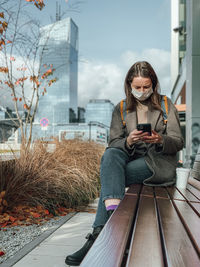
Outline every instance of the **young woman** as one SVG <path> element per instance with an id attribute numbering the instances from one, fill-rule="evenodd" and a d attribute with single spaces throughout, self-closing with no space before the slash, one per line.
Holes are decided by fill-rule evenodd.
<path id="1" fill-rule="evenodd" d="M 181 133 L 178 113 L 175 107 L 169 98 L 165 98 L 165 111 L 163 107 L 164 96 L 159 94 L 159 82 L 156 73 L 150 64 L 145 61 L 141 62 L 136 62 L 129 70 L 125 79 L 125 87 L 126 99 L 124 103 L 127 113 L 124 119 L 122 110 L 121 103 L 117 104 L 113 112 L 110 130 L 110 138 L 108 146 L 103 155 L 101 162 L 100 170 L 101 190 L 96 217 L 93 226 L 93 233 L 87 235 L 87 241 L 82 248 L 73 254 L 67 256 L 65 262 L 72 266 L 79 265 L 86 254 L 92 245 L 108 219 L 119 204 L 125 193 L 125 188 L 134 183 L 141 183 L 151 186 L 165 186 L 175 184 L 177 157 L 177 152 L 183 148 L 183 139 Z M 137 130 L 137 124 L 151 123 L 151 135 L 147 132 L 141 130 Z"/>

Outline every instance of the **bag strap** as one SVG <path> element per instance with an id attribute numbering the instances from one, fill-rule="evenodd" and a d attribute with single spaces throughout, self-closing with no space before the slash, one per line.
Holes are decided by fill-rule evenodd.
<path id="1" fill-rule="evenodd" d="M 161 107 L 163 111 L 164 124 L 167 124 L 168 118 L 167 120 L 168 116 L 168 106 L 167 97 L 165 94 L 162 98 L 161 105 Z"/>
<path id="2" fill-rule="evenodd" d="M 163 111 L 164 124 L 167 124 L 168 118 L 167 120 L 168 116 L 168 106 L 167 97 L 165 94 L 163 97 L 162 95 L 161 106 L 161 107 Z M 120 103 L 120 112 L 122 121 L 124 126 L 126 125 L 125 119 L 128 112 L 128 110 L 126 108 L 126 102 L 125 100 L 121 100 Z"/>
<path id="3" fill-rule="evenodd" d="M 128 112 L 128 110 L 126 108 L 126 101 L 125 100 L 121 100 L 120 105 L 120 109 L 121 117 L 124 127 L 126 124 L 125 119 Z"/>

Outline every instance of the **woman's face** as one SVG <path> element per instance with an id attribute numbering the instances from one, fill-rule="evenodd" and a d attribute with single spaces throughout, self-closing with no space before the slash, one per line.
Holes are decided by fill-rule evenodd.
<path id="1" fill-rule="evenodd" d="M 149 91 L 149 90 L 152 86 L 152 82 L 150 78 L 145 78 L 140 76 L 138 77 L 134 77 L 131 84 L 131 87 L 139 91 L 140 92 L 144 92 Z"/>

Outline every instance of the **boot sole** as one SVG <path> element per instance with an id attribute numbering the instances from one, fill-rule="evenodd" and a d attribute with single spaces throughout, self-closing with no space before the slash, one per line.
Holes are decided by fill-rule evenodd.
<path id="1" fill-rule="evenodd" d="M 79 266 L 81 263 L 82 262 L 72 261 L 66 259 L 65 262 L 67 265 L 72 266 Z"/>

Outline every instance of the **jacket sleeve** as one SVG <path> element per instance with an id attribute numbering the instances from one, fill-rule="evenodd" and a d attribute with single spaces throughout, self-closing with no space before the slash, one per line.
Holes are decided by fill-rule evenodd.
<path id="1" fill-rule="evenodd" d="M 179 117 L 178 112 L 176 108 L 169 98 L 168 99 L 168 119 L 167 123 L 166 134 L 162 135 L 163 139 L 163 146 L 162 153 L 171 155 L 174 154 L 175 154 L 183 148 L 184 142 L 181 132 Z"/>
<path id="2" fill-rule="evenodd" d="M 123 122 L 121 118 L 120 109 L 120 104 L 117 104 L 113 112 L 112 117 L 110 129 L 110 136 L 108 144 L 108 147 L 112 147 L 121 149 L 123 150 L 130 155 L 132 155 L 134 152 L 135 146 L 129 147 L 126 143 L 127 136 L 125 128 L 123 125 Z"/>

